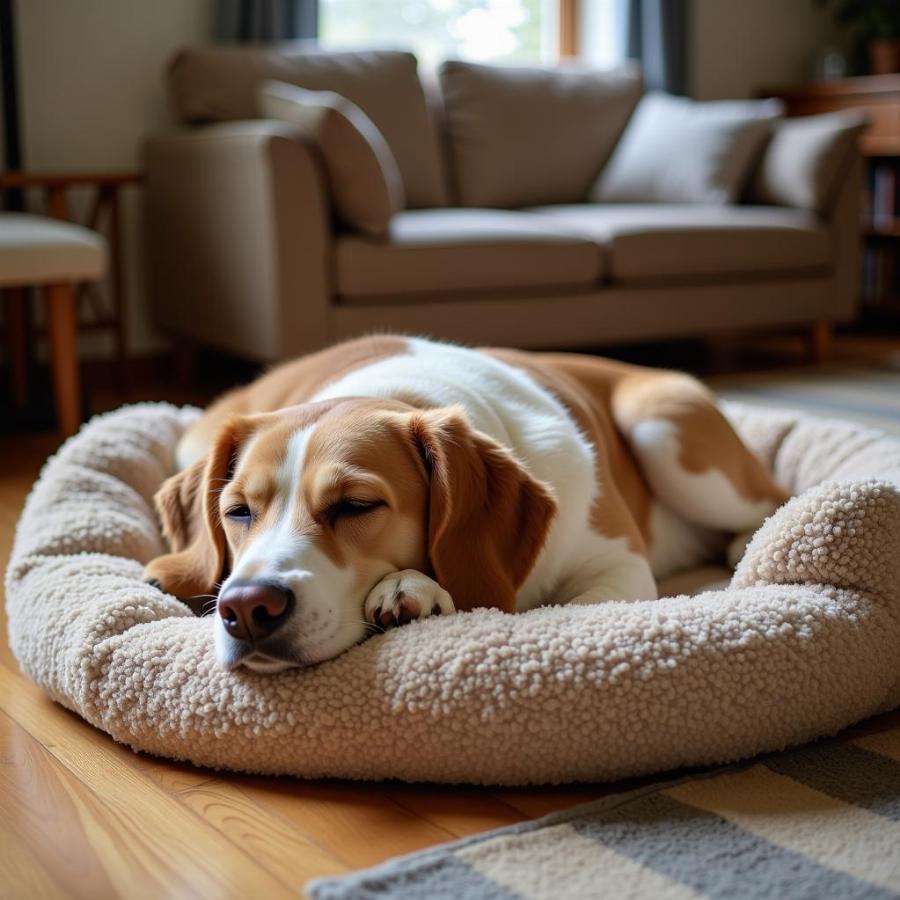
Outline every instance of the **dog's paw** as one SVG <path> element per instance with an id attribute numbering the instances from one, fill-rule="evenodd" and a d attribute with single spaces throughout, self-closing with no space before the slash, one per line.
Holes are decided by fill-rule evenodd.
<path id="1" fill-rule="evenodd" d="M 447 615 L 455 612 L 455 607 L 449 593 L 429 577 L 415 570 L 410 569 L 388 574 L 370 592 L 363 607 L 366 621 L 385 629 L 405 624 L 415 619 L 425 618 L 434 615 Z"/>

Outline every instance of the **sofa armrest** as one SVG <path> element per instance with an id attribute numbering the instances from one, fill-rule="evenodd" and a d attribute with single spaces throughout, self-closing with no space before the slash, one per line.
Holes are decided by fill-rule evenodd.
<path id="1" fill-rule="evenodd" d="M 785 205 L 815 212 L 829 231 L 832 259 L 830 296 L 823 299 L 823 321 L 844 321 L 852 319 L 857 313 L 860 296 L 861 225 L 863 196 L 863 162 L 859 147 L 859 138 L 867 124 L 866 117 L 852 111 L 783 119 L 774 124 L 772 138 L 757 169 L 749 194 L 750 203 Z"/>
<path id="2" fill-rule="evenodd" d="M 262 120 L 217 124 L 151 136 L 145 143 L 147 249 L 152 300 L 157 321 L 167 331 L 179 337 L 219 347 L 256 360 L 271 361 L 322 347 L 329 339 L 332 228 L 325 184 L 318 158 L 287 124 Z"/>

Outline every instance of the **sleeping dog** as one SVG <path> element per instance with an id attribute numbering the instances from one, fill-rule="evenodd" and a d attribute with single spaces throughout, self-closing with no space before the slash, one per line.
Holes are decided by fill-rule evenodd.
<path id="1" fill-rule="evenodd" d="M 268 673 L 330 659 L 381 628 L 478 606 L 520 612 L 545 604 L 582 604 L 656 598 L 658 578 L 721 554 L 729 537 L 754 531 L 787 497 L 718 410 L 714 397 L 696 380 L 680 373 L 642 368 L 585 356 L 471 349 L 420 339 L 370 336 L 277 367 L 258 380 L 217 400 L 184 436 L 176 450 L 180 471 L 162 486 L 155 501 L 171 552 L 150 562 L 144 576 L 177 597 L 216 600 L 215 642 L 218 663 Z"/>

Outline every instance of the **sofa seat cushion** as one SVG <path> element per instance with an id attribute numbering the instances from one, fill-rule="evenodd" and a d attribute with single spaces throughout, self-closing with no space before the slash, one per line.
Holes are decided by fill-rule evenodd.
<path id="1" fill-rule="evenodd" d="M 605 244 L 609 252 L 609 273 L 613 281 L 640 281 L 684 277 L 711 277 L 814 270 L 828 267 L 829 241 L 827 232 L 815 215 L 804 211 L 770 207 L 678 204 L 653 205 L 633 204 L 580 204 L 534 208 L 531 212 L 577 235 Z"/>
<path id="2" fill-rule="evenodd" d="M 605 275 L 604 250 L 590 238 L 573 233 L 566 223 L 558 224 L 549 217 L 525 212 L 466 208 L 401 212 L 392 219 L 387 241 L 376 241 L 352 234 L 338 238 L 336 253 L 337 294 L 355 301 L 386 296 L 415 295 L 491 290 L 518 290 L 553 287 L 582 287 L 596 284 Z"/>

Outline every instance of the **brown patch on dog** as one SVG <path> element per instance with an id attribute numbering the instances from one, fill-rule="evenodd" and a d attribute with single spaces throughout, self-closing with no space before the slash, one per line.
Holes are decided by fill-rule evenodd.
<path id="1" fill-rule="evenodd" d="M 479 606 L 493 606 L 508 612 L 515 612 L 517 592 L 529 574 L 541 550 L 556 512 L 556 503 L 548 487 L 534 479 L 512 453 L 487 436 L 473 429 L 461 409 L 453 408 L 415 414 L 410 419 L 412 437 L 421 448 L 430 472 L 428 539 L 429 557 L 436 581 L 449 592 L 457 609 L 467 610 Z"/>
<path id="2" fill-rule="evenodd" d="M 493 348 L 484 352 L 527 373 L 536 383 L 548 390 L 566 407 L 595 449 L 595 473 L 600 490 L 591 510 L 591 527 L 600 534 L 611 538 L 626 537 L 633 552 L 646 555 L 650 537 L 650 518 L 652 494 L 638 465 L 611 415 L 610 398 L 615 385 L 635 367 L 596 358 L 571 354 L 537 354 Z"/>
<path id="3" fill-rule="evenodd" d="M 266 413 L 307 403 L 323 388 L 358 369 L 385 359 L 409 352 L 409 343 L 406 338 L 390 335 L 372 335 L 341 343 L 326 349 L 277 366 L 248 385 L 226 393 L 211 405 L 197 423 L 191 427 L 182 439 L 181 446 L 188 448 L 191 456 L 196 457 L 205 453 L 225 421 L 234 414 L 248 415 Z"/>
<path id="4" fill-rule="evenodd" d="M 726 476 L 740 496 L 749 501 L 771 500 L 780 506 L 790 495 L 775 482 L 766 468 L 741 440 L 717 406 L 715 396 L 702 384 L 690 376 L 675 372 L 638 371 L 623 379 L 617 387 L 613 399 L 614 414 L 621 428 L 627 432 L 641 421 L 665 419 L 676 425 L 680 449 L 678 464 L 688 472 L 697 474 L 716 469 Z"/>
<path id="5" fill-rule="evenodd" d="M 163 590 L 184 599 L 214 595 L 228 571 L 228 550 L 219 512 L 219 487 L 229 482 L 239 445 L 253 429 L 247 420 L 237 418 L 226 423 L 207 457 L 167 480 L 154 498 L 164 531 L 173 552 L 150 561 L 143 572 L 145 578 L 159 583 Z"/>

